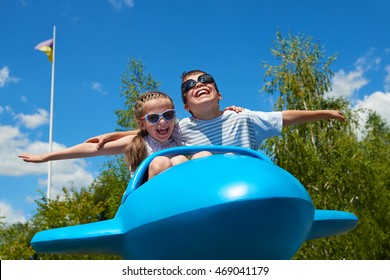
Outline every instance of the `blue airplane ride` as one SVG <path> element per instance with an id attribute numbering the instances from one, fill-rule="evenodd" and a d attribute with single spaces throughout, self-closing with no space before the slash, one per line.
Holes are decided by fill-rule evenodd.
<path id="1" fill-rule="evenodd" d="M 316 210 L 307 191 L 297 179 L 285 170 L 272 163 L 270 159 L 258 151 L 236 147 L 212 146 L 170 148 L 153 154 L 143 161 L 130 181 L 114 218 L 110 220 L 47 230 L 39 232 L 32 238 L 31 245 L 36 251 L 42 253 L 56 253 L 111 254 L 120 256 L 125 259 L 186 260 L 210 260 L 291 259 L 306 240 L 329 237 L 351 231 L 357 226 L 358 220 L 354 214 L 335 210 Z M 206 150 L 212 152 L 213 156 L 192 160 L 173 167 L 156 176 L 149 181 L 145 181 L 149 164 L 155 156 L 178 154 L 189 154 Z"/>

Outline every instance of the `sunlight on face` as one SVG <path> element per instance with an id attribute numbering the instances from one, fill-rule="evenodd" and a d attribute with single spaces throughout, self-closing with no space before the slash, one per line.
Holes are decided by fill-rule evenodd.
<path id="1" fill-rule="evenodd" d="M 165 141 L 169 139 L 172 134 L 174 127 L 175 119 L 174 117 L 171 121 L 167 121 L 163 118 L 161 116 L 157 123 L 154 124 L 150 123 L 143 118 L 140 122 L 140 128 L 145 128 L 148 132 L 150 136 L 157 140 L 161 141 Z M 160 114 L 169 109 L 174 109 L 173 105 L 169 100 L 165 98 L 160 98 L 162 99 L 151 100 L 145 103 L 144 110 L 144 115 L 154 113 Z"/>

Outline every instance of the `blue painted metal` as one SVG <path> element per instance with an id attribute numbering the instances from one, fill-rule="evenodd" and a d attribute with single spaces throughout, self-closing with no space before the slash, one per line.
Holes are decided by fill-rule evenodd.
<path id="1" fill-rule="evenodd" d="M 356 227 L 358 220 L 352 213 L 330 210 L 316 210 L 308 193 L 298 180 L 285 170 L 275 165 L 262 153 L 244 148 L 215 146 L 199 146 L 166 149 L 150 156 L 137 169 L 128 186 L 115 217 L 111 220 L 43 231 L 36 234 L 30 243 L 37 252 L 52 253 L 90 253 L 117 254 L 126 259 L 291 259 L 304 242 L 311 239 L 327 237 L 351 231 Z M 143 184 L 149 163 L 155 156 L 175 154 L 189 154 L 205 150 L 211 151 L 217 155 L 189 161 L 171 168 Z"/>

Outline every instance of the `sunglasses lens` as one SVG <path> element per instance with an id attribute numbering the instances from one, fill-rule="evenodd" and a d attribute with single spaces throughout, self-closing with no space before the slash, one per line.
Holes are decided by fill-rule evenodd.
<path id="1" fill-rule="evenodd" d="M 170 110 L 165 112 L 161 115 L 163 116 L 165 120 L 169 121 L 173 119 L 175 115 L 175 112 L 172 110 Z"/>
<path id="2" fill-rule="evenodd" d="M 159 118 L 159 115 L 157 114 L 148 114 L 146 117 L 146 119 L 148 122 L 153 124 L 158 122 Z"/>
<path id="3" fill-rule="evenodd" d="M 202 84 L 209 83 L 213 83 L 214 81 L 213 77 L 207 74 L 206 74 L 199 76 L 198 81 L 199 82 L 204 83 Z"/>
<path id="4" fill-rule="evenodd" d="M 146 121 L 152 124 L 155 124 L 159 122 L 161 116 L 167 121 L 171 121 L 175 116 L 175 110 L 171 109 L 161 113 L 163 114 L 152 113 L 145 115 L 145 117 Z"/>
<path id="5" fill-rule="evenodd" d="M 192 80 L 188 80 L 184 82 L 181 87 L 182 93 L 185 93 L 192 89 L 196 84 L 196 81 Z"/>

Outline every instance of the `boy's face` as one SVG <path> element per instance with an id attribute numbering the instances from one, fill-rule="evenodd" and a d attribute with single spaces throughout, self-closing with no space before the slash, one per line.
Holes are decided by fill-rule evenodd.
<path id="1" fill-rule="evenodd" d="M 213 83 L 207 83 L 197 82 L 196 85 L 187 92 L 186 104 L 184 106 L 186 110 L 191 111 L 197 111 L 196 109 L 203 105 L 206 105 L 207 103 L 214 102 L 218 103 L 218 101 L 222 99 L 221 95 L 216 89 Z M 198 77 L 205 73 L 195 73 L 188 76 L 183 82 L 190 80 L 198 81 Z"/>

